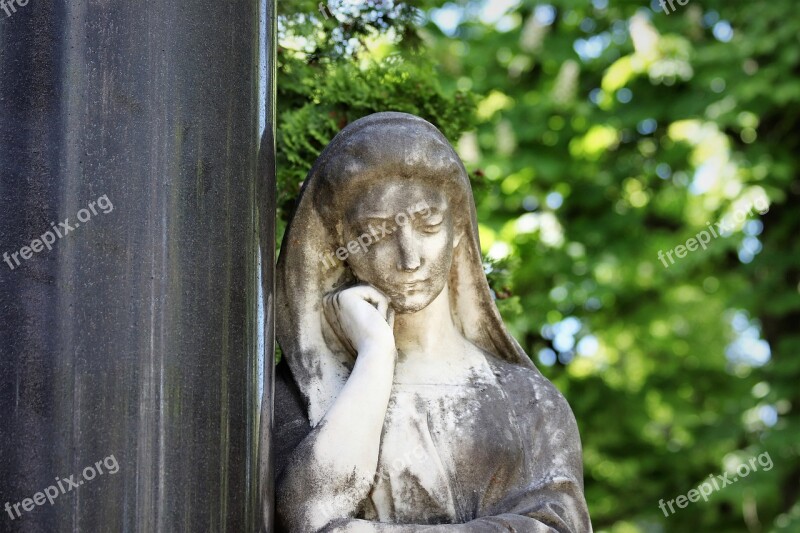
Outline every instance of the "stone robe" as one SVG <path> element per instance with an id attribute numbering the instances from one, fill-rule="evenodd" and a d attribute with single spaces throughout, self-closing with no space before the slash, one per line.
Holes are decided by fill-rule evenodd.
<path id="1" fill-rule="evenodd" d="M 378 468 L 369 497 L 364 501 L 355 517 L 374 522 L 376 531 L 553 532 L 591 532 L 591 526 L 583 492 L 580 440 L 573 414 L 563 396 L 536 369 L 504 361 L 486 353 L 486 369 L 460 384 L 436 384 L 395 382 L 384 425 Z M 278 366 L 276 381 L 275 438 L 277 475 L 295 448 L 311 430 L 299 392 L 286 365 Z M 430 528 L 440 524 L 455 524 Z"/>

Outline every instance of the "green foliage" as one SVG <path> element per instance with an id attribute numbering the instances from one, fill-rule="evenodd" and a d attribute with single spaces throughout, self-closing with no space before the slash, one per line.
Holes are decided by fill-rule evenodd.
<path id="1" fill-rule="evenodd" d="M 798 215 L 800 139 L 800 29 L 794 0 L 759 2 L 693 0 L 668 15 L 643 1 L 619 0 L 521 0 L 496 21 L 485 14 L 490 2 L 464 0 L 443 6 L 459 20 L 448 34 L 416 10 L 369 3 L 359 12 L 340 11 L 335 21 L 320 19 L 314 3 L 286 14 L 284 32 L 310 36 L 298 52 L 281 51 L 279 66 L 279 184 L 281 205 L 288 207 L 316 154 L 344 124 L 372 111 L 395 109 L 419 114 L 437 124 L 457 144 L 472 176 L 489 279 L 509 327 L 540 368 L 567 396 L 578 420 L 584 445 L 586 494 L 596 531 L 630 532 L 691 531 L 800 531 L 800 329 L 800 219 Z M 765 451 L 775 463 L 666 518 L 657 506 Z M 759 198 L 769 198 L 767 213 L 753 212 L 730 233 L 664 267 L 659 257 L 716 223 L 749 208 Z M 435 15 L 437 6 L 428 1 L 415 7 Z"/>
<path id="2" fill-rule="evenodd" d="M 389 60 L 364 66 L 344 61 L 340 63 L 308 65 L 299 60 L 288 60 L 281 64 L 282 79 L 294 80 L 279 89 L 279 100 L 302 102 L 296 107 L 279 110 L 278 152 L 279 184 L 279 205 L 283 206 L 297 195 L 301 183 L 317 156 L 334 135 L 349 122 L 377 111 L 388 110 L 407 112 L 421 116 L 432 122 L 451 138 L 455 138 L 472 124 L 473 97 L 460 91 L 446 96 L 438 86 L 433 68 L 421 61 L 417 63 L 393 55 Z M 309 80 L 318 81 L 314 85 Z"/>
<path id="3" fill-rule="evenodd" d="M 474 126 L 475 97 L 470 93 L 456 90 L 444 91 L 440 86 L 435 66 L 429 57 L 401 37 L 408 34 L 408 9 L 402 5 L 388 13 L 395 13 L 398 19 L 392 19 L 386 14 L 369 18 L 379 21 L 371 25 L 363 22 L 363 18 L 353 14 L 343 22 L 349 26 L 343 41 L 332 38 L 336 31 L 324 31 L 334 19 L 314 21 L 304 14 L 298 28 L 290 25 L 298 16 L 287 16 L 282 22 L 285 41 L 296 40 L 299 31 L 320 35 L 320 42 L 307 43 L 305 49 L 291 49 L 281 45 L 278 51 L 278 115 L 277 146 L 279 218 L 285 222 L 303 179 L 321 151 L 339 130 L 352 121 L 378 111 L 398 111 L 412 113 L 432 122 L 450 139 L 457 139 L 462 132 Z M 332 5 L 329 9 L 342 19 L 342 12 Z M 382 39 L 386 32 L 393 34 L 394 38 Z M 330 53 L 323 52 L 326 42 Z M 309 28 L 316 23 L 316 32 Z"/>

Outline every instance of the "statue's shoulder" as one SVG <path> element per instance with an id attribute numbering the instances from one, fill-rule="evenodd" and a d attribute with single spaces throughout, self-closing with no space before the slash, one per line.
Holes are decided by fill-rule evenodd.
<path id="1" fill-rule="evenodd" d="M 565 398 L 552 382 L 545 377 L 533 364 L 529 365 L 511 362 L 489 354 L 487 359 L 494 372 L 499 384 L 503 389 L 510 402 L 518 407 L 535 411 L 542 409 L 547 409 L 560 411 L 564 410 L 572 412 Z"/>

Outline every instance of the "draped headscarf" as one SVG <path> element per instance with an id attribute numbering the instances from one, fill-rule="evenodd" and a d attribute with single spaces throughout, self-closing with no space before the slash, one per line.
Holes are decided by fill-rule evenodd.
<path id="1" fill-rule="evenodd" d="M 482 264 L 475 207 L 468 175 L 459 157 L 440 131 L 424 119 L 406 113 L 384 112 L 370 115 L 351 123 L 338 133 L 317 159 L 302 187 L 296 210 L 284 237 L 277 266 L 276 317 L 277 339 L 306 405 L 310 423 L 314 426 L 321 420 L 345 383 L 353 367 L 354 359 L 327 331 L 322 306 L 323 295 L 354 279 L 346 263 L 325 263 L 325 254 L 340 247 L 342 221 L 353 202 L 357 201 L 364 186 L 380 180 L 420 180 L 444 191 L 457 225 L 465 231 L 454 252 L 448 285 L 453 320 L 466 339 L 483 349 L 510 362 L 534 368 L 530 359 L 507 331 L 492 298 Z"/>

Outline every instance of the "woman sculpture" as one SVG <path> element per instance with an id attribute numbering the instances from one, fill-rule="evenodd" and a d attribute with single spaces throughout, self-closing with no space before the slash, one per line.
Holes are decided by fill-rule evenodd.
<path id="1" fill-rule="evenodd" d="M 303 532 L 591 532 L 591 526 L 583 492 L 581 447 L 577 426 L 567 402 L 508 333 L 493 303 L 481 260 L 474 203 L 466 170 L 451 146 L 435 126 L 411 114 L 377 113 L 347 125 L 321 154 L 305 182 L 295 215 L 284 239 L 278 267 L 276 312 L 278 337 L 284 356 L 276 377 L 275 434 L 278 531 Z"/>

